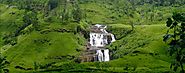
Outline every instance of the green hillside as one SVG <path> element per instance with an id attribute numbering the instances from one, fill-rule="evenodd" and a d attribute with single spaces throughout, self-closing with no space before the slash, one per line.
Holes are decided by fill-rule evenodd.
<path id="1" fill-rule="evenodd" d="M 166 25 L 167 18 L 172 17 L 173 13 L 178 12 L 184 12 L 185 2 L 184 0 L 165 0 L 167 1 L 161 0 L 118 0 L 39 0 L 29 0 L 31 1 L 23 0 L 0 0 L 0 55 L 5 56 L 9 64 L 4 69 L 8 69 L 10 73 L 23 73 L 27 72 L 34 73 L 44 72 L 49 73 L 73 72 L 84 73 L 90 72 L 101 73 L 123 72 L 134 73 L 171 73 L 175 72 L 170 66 L 173 61 L 173 57 L 169 55 L 168 51 L 169 49 L 169 45 L 163 41 L 163 37 L 166 33 L 168 29 L 165 25 Z M 79 62 L 79 58 L 86 49 L 87 42 L 88 42 L 90 26 L 94 24 L 103 24 L 108 26 L 107 30 L 115 35 L 116 41 L 110 45 L 106 46 L 110 51 L 111 61 L 107 62 Z M 176 72 L 181 72 L 179 67 Z M 0 72 L 2 72 L 3 68 L 2 69 L 0 65 Z"/>

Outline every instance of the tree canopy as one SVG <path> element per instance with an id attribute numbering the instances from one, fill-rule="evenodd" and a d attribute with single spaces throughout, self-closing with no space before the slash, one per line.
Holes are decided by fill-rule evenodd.
<path id="1" fill-rule="evenodd" d="M 173 18 L 168 18 L 168 22 L 167 20 L 166 25 L 169 29 L 166 34 L 163 38 L 163 41 L 167 42 L 170 47 L 169 46 L 169 51 L 170 57 L 171 55 L 174 59 L 171 65 L 171 69 L 172 67 L 174 71 L 177 71 L 179 66 L 181 68 L 181 72 L 184 73 L 184 69 L 185 57 L 185 13 L 174 13 L 172 17 Z"/>

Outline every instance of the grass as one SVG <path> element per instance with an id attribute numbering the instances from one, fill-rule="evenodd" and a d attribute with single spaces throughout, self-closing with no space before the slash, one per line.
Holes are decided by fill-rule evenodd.
<path id="1" fill-rule="evenodd" d="M 98 62 L 76 63 L 72 63 L 76 57 L 80 56 L 80 52 L 76 51 L 76 49 L 83 50 L 85 45 L 86 41 L 83 36 L 79 34 L 75 34 L 72 32 L 67 33 L 63 32 L 49 31 L 55 29 L 65 29 L 75 31 L 78 23 L 71 23 L 67 25 L 63 25 L 57 22 L 49 23 L 45 22 L 42 18 L 41 20 L 42 14 L 40 14 L 39 25 L 41 25 L 41 31 L 33 31 L 29 33 L 19 35 L 17 38 L 19 43 L 14 46 L 11 46 L 3 53 L 11 63 L 9 67 L 10 72 L 30 72 L 28 71 L 14 68 L 17 66 L 20 66 L 24 68 L 30 68 L 34 69 L 34 63 L 38 63 L 39 65 L 44 66 L 53 63 L 52 66 L 45 67 L 44 69 L 51 69 L 47 67 L 61 68 L 67 70 L 78 70 L 82 69 L 82 72 L 87 70 L 93 72 L 137 72 L 141 73 L 154 72 L 171 72 L 170 68 L 169 68 L 171 60 L 167 53 L 168 47 L 162 40 L 163 35 L 166 33 L 167 27 L 162 24 L 140 25 L 136 25 L 134 31 L 131 31 L 131 25 L 120 24 L 125 22 L 127 17 L 120 18 L 120 20 L 116 20 L 116 24 L 110 24 L 113 23 L 115 18 L 111 16 L 116 16 L 116 14 L 112 14 L 109 10 L 103 7 L 100 4 L 90 3 L 87 4 L 81 4 L 80 7 L 85 11 L 87 15 L 87 19 L 93 23 L 110 23 L 107 25 L 111 27 L 107 29 L 112 33 L 116 35 L 117 41 L 108 46 L 107 46 L 111 51 L 111 57 L 114 59 L 109 62 L 104 62 L 100 63 Z M 6 5 L 0 5 L 0 33 L 0 44 L 4 43 L 2 39 L 3 34 L 14 32 L 18 26 L 22 25 L 22 14 L 24 14 L 24 10 L 19 10 L 15 8 L 6 8 Z M 164 14 L 165 19 L 172 14 L 169 12 L 168 14 Z M 136 13 L 136 19 L 140 19 L 138 13 Z M 41 32 L 48 30 L 49 32 L 41 34 Z M 15 14 L 8 14 L 15 11 Z M 1 47 L 5 45 L 0 45 Z M 160 21 L 163 23 L 165 22 Z M 147 14 L 144 15 L 147 16 Z"/>
<path id="2" fill-rule="evenodd" d="M 112 52 L 112 56 L 114 59 L 109 62 L 101 63 L 96 62 L 94 63 L 86 63 L 76 64 L 79 65 L 84 65 L 86 66 L 82 68 L 85 72 L 86 68 L 90 68 L 90 69 L 94 70 L 98 69 L 98 71 L 106 72 L 167 72 L 171 70 L 169 70 L 170 62 L 170 58 L 167 54 L 167 46 L 162 40 L 162 38 L 166 31 L 166 27 L 162 24 L 148 25 L 136 25 L 134 31 L 130 32 L 131 28 L 131 26 L 130 25 L 118 24 L 108 24 L 108 26 L 111 26 L 109 30 L 115 35 L 118 40 L 109 46 L 108 46 L 110 50 L 114 50 L 114 52 Z M 10 72 L 18 71 L 22 72 L 26 72 L 24 70 L 16 69 L 15 66 L 20 66 L 26 68 L 34 68 L 34 62 L 35 62 L 43 66 L 50 63 L 55 62 L 57 67 L 58 66 L 62 66 L 69 62 L 71 56 L 79 56 L 79 52 L 76 51 L 76 49 L 83 49 L 86 40 L 82 36 L 78 34 L 68 33 L 54 32 L 54 31 L 43 34 L 39 33 L 42 31 L 62 28 L 75 31 L 76 29 L 77 24 L 74 24 L 62 25 L 59 23 L 46 23 L 42 21 L 40 21 L 42 26 L 41 31 L 34 31 L 27 34 L 22 35 L 18 36 L 18 44 L 14 46 L 9 48 L 4 54 L 11 63 L 9 69 L 10 67 Z M 1 20 L 6 20 L 2 22 L 1 23 L 2 28 L 1 33 L 11 32 L 11 31 L 15 30 L 16 27 L 11 24 L 9 25 L 4 25 L 4 23 L 8 23 L 9 24 L 11 20 L 16 21 L 21 23 L 21 18 L 18 17 L 18 15 L 9 15 L 10 12 L 15 10 L 16 14 L 23 11 L 18 11 L 15 9 L 9 9 L 11 10 L 7 10 L 0 15 L 2 17 Z M 99 6 L 96 6 L 96 4 L 89 4 L 89 6 L 85 5 L 81 5 L 83 7 L 87 6 L 85 10 L 89 10 L 89 9 L 93 11 L 98 12 L 97 16 L 94 16 L 95 14 L 89 11 L 87 17 L 95 23 L 104 23 L 101 21 L 107 21 L 103 19 L 108 17 L 107 16 L 109 12 L 105 13 L 100 13 L 106 11 L 106 10 Z M 61 59 L 56 59 L 54 58 L 59 57 L 62 56 L 67 56 Z M 74 66 L 74 69 L 78 69 L 77 66 Z M 4 29 L 6 28 L 10 27 L 9 28 L 11 29 Z M 16 24 L 17 26 L 20 24 Z M 71 70 L 70 67 L 69 70 Z"/>
<path id="3" fill-rule="evenodd" d="M 19 10 L 15 8 L 6 8 L 6 6 L 5 5 L 1 5 L 0 10 L 1 8 L 0 17 L 0 22 L 1 20 L 0 24 L 0 28 L 1 30 L 0 31 L 3 32 L 11 32 L 16 30 L 14 29 L 18 29 L 16 28 L 21 25 L 23 22 L 21 21 L 22 19 L 22 15 L 24 14 L 24 10 Z M 11 14 L 14 13 L 16 14 Z"/>
<path id="4" fill-rule="evenodd" d="M 23 23 L 22 20 L 22 16 L 24 12 L 24 10 L 19 10 L 15 8 L 7 8 L 7 6 L 3 4 L 0 4 L 0 47 L 3 47 L 4 46 L 3 41 L 3 35 L 4 37 L 6 33 L 7 35 L 11 33 L 14 33 L 17 28 Z"/>
<path id="5" fill-rule="evenodd" d="M 45 64 L 53 62 L 61 62 L 59 61 L 66 62 L 70 60 L 63 58 L 65 59 L 55 59 L 55 57 L 66 56 L 75 56 L 79 54 L 80 53 L 75 50 L 78 49 L 84 49 L 79 47 L 82 45 L 78 45 L 78 41 L 77 38 L 81 38 L 81 36 L 75 35 L 71 33 L 65 33 L 51 32 L 47 34 L 41 34 L 38 32 L 32 32 L 31 34 L 18 37 L 20 38 L 20 39 L 18 43 L 20 44 L 18 44 L 4 52 L 4 55 L 6 55 L 8 60 L 11 62 L 11 67 L 20 66 L 22 66 L 26 68 L 33 68 L 34 61 L 40 64 Z M 81 40 L 83 40 L 82 38 Z"/>

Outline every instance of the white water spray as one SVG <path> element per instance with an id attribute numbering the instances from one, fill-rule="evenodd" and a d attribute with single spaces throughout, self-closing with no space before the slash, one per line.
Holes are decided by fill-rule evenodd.
<path id="1" fill-rule="evenodd" d="M 103 54 L 101 50 L 97 50 L 97 53 L 96 53 L 98 57 L 98 61 L 102 62 L 104 59 L 103 58 Z"/>
<path id="2" fill-rule="evenodd" d="M 104 61 L 109 61 L 110 60 L 109 55 L 109 50 L 107 49 L 105 50 L 104 51 Z"/>

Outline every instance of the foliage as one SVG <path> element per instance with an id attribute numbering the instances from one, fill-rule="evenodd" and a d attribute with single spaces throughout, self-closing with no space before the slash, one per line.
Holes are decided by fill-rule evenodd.
<path id="1" fill-rule="evenodd" d="M 4 34 L 3 37 L 3 44 L 6 45 L 8 44 L 13 45 L 17 44 L 17 38 L 13 36 L 14 35 L 10 33 L 8 34 Z"/>
<path id="2" fill-rule="evenodd" d="M 3 33 L 0 37 L 7 44 L 11 43 L 13 46 L 5 46 L 7 49 L 3 54 L 7 56 L 6 60 L 12 60 L 12 61 L 9 67 L 10 72 L 21 72 L 19 73 L 35 70 L 35 72 L 46 68 L 46 72 L 50 71 L 49 68 L 52 71 L 60 69 L 61 70 L 66 70 L 66 72 L 94 72 L 99 71 L 105 72 L 110 71 L 110 73 L 115 72 L 167 72 L 170 70 L 168 68 L 170 57 L 166 55 L 166 49 L 167 47 L 165 43 L 160 40 L 162 40 L 161 36 L 167 29 L 161 24 L 165 23 L 166 18 L 171 17 L 173 11 L 175 10 L 184 12 L 185 10 L 184 0 L 0 0 L 0 34 Z M 90 62 L 92 65 L 86 63 L 82 65 L 77 63 L 70 62 L 68 61 L 73 61 L 76 57 L 80 56 L 80 52 L 85 49 L 85 45 L 89 36 L 89 25 L 98 23 L 110 25 L 116 27 L 108 31 L 115 35 L 117 41 L 113 43 L 109 46 L 111 53 L 111 59 L 115 59 L 108 62 L 102 63 L 98 63 Z M 11 36 L 17 33 L 17 37 Z M 131 27 L 135 30 L 131 32 Z M 126 25 L 130 24 L 132 27 Z M 5 44 L 2 45 L 4 49 Z M 59 65 L 60 62 L 63 65 Z M 16 68 L 23 68 L 19 69 Z"/>
<path id="3" fill-rule="evenodd" d="M 6 60 L 6 58 L 1 55 L 1 52 L 0 55 L 0 73 L 8 73 L 9 71 L 7 68 L 7 67 L 10 63 Z"/>
<path id="4" fill-rule="evenodd" d="M 80 22 L 83 16 L 82 11 L 80 8 L 75 8 L 77 9 L 74 9 L 72 13 L 73 13 L 73 18 L 76 22 Z"/>
<path id="5" fill-rule="evenodd" d="M 38 27 L 38 23 L 37 19 L 38 21 L 37 14 L 35 12 L 29 11 L 31 12 L 27 12 L 23 17 L 23 20 L 24 24 L 16 30 L 15 35 L 16 36 L 18 36 L 22 30 L 26 28 L 28 26 L 32 24 L 35 30 L 36 29 L 37 31 Z"/>
<path id="6" fill-rule="evenodd" d="M 58 0 L 49 0 L 48 5 L 50 12 L 52 10 L 58 6 Z"/>
<path id="7" fill-rule="evenodd" d="M 87 40 L 89 37 L 89 32 L 90 32 L 88 23 L 84 20 L 81 20 L 78 25 L 77 28 L 77 32 L 78 32 L 84 35 L 84 36 Z"/>
<path id="8" fill-rule="evenodd" d="M 166 25 L 169 29 L 166 34 L 163 38 L 163 41 L 168 42 L 168 45 L 170 45 L 169 50 L 170 57 L 171 56 L 173 56 L 175 60 L 172 62 L 171 67 L 171 69 L 172 67 L 174 71 L 177 71 L 179 66 L 180 68 L 181 66 L 181 72 L 184 73 L 184 68 L 183 66 L 185 62 L 185 13 L 174 13 L 172 17 L 173 18 L 168 18 L 168 22 L 167 20 Z"/>

